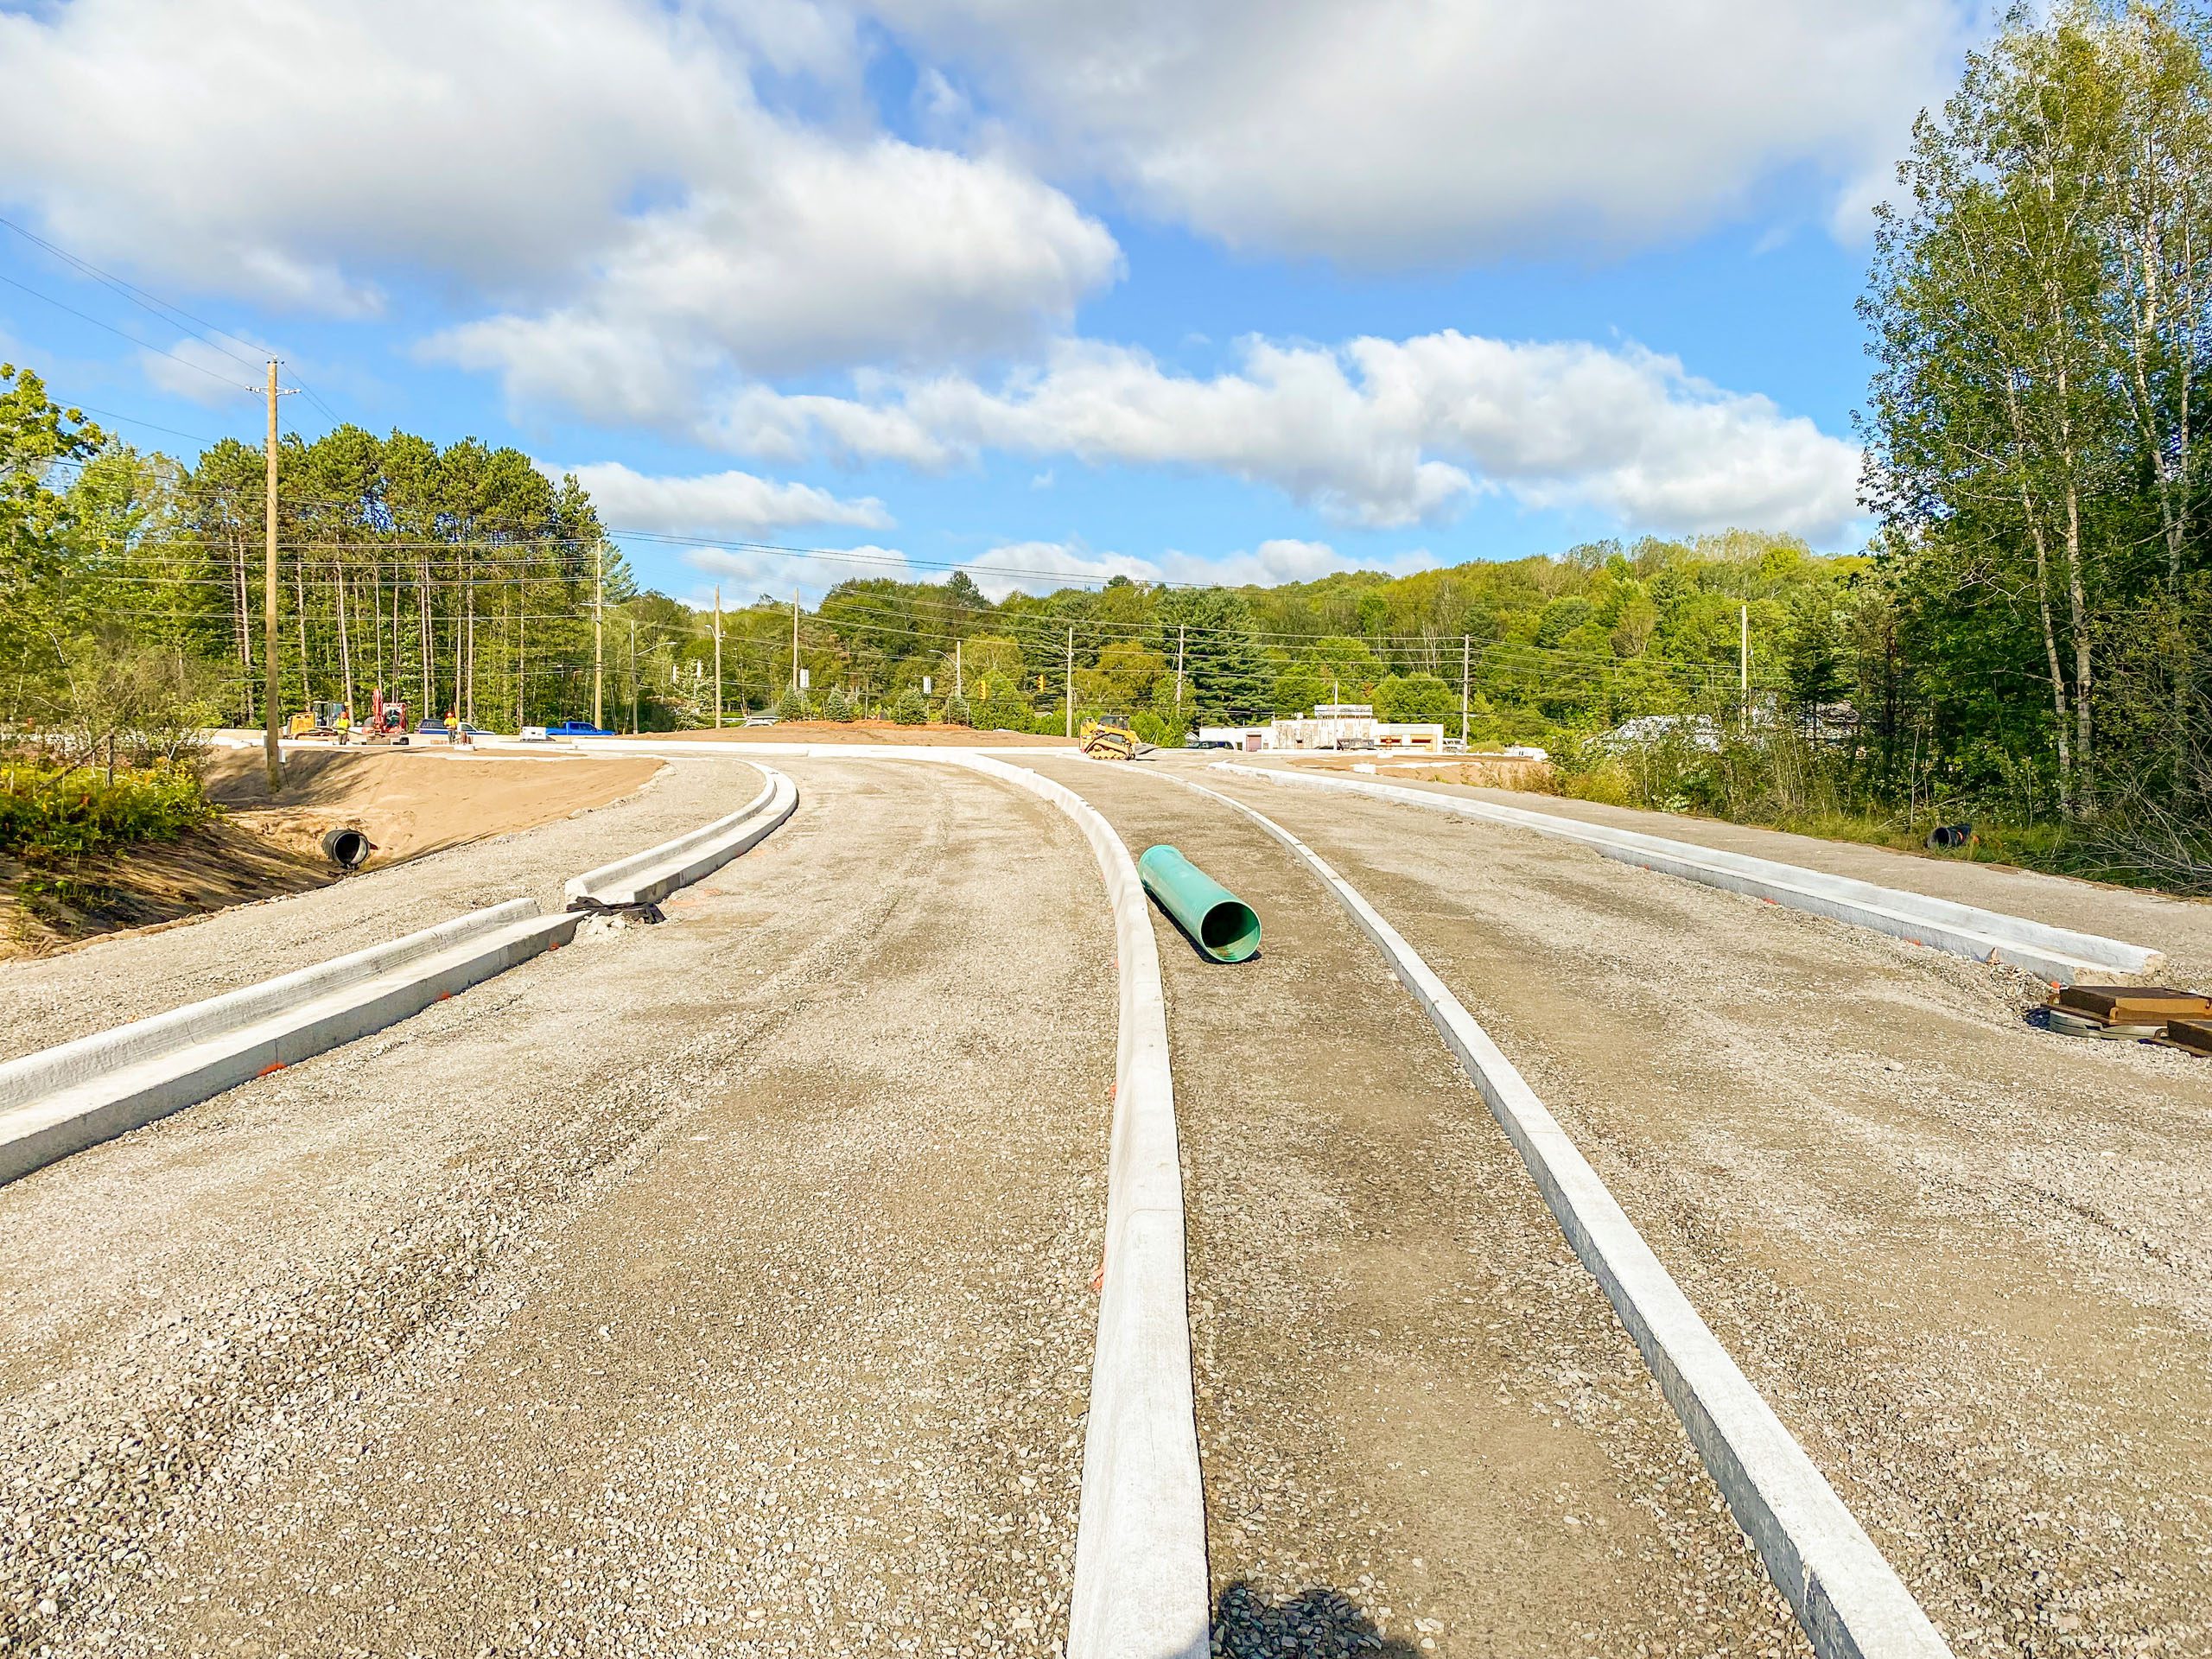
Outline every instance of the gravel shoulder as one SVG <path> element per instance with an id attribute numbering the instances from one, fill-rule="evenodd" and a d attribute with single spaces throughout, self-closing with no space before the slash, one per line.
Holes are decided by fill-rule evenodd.
<path id="1" fill-rule="evenodd" d="M 1073 786 L 1109 817 L 1134 852 L 1167 840 L 1255 906 L 1265 931 L 1262 953 L 1237 968 L 1208 965 L 1155 906 L 1185 1172 L 1197 1398 L 1220 1647 L 1233 1656 L 1371 1651 L 1472 1655 L 1800 1654 L 1808 1650 L 1599 1288 L 1569 1251 L 1521 1162 L 1427 1021 L 1332 899 L 1274 842 L 1228 809 L 1127 768 L 1046 761 L 1038 769 Z"/>
<path id="2" fill-rule="evenodd" d="M 2159 949 L 2169 956 L 2167 976 L 2172 982 L 2212 987 L 2212 901 L 2190 900 L 1961 859 L 1934 857 L 1693 817 L 1625 808 L 1515 791 L 1425 782 L 1418 772 L 1390 772 L 1374 780 L 1447 796 L 1455 795 L 1792 864 Z M 1225 775 L 1189 772 L 1211 785 Z M 1173 763 L 1180 771 L 1192 764 L 1179 757 Z"/>
<path id="3" fill-rule="evenodd" d="M 0 962 L 1 1059 L 10 1058 L 379 944 L 483 906 L 530 895 L 549 909 L 561 908 L 563 883 L 588 868 L 656 844 L 734 810 L 758 792 L 761 775 L 750 766 L 709 759 L 671 766 L 626 798 L 524 830 L 352 875 L 311 892 L 232 907 L 174 926 L 102 940 L 62 956 Z M 461 764 L 423 758 L 422 766 L 451 768 Z"/>
<path id="4" fill-rule="evenodd" d="M 793 761 L 802 806 L 776 836 L 673 901 L 664 926 L 604 929 L 407 1021 L 0 1188 L 0 1649 L 35 1654 L 790 1654 L 1054 1651 L 1069 1595 L 1114 1059 L 1112 933 L 1093 861 L 1069 824 L 1043 803 L 945 767 Z"/>
<path id="5" fill-rule="evenodd" d="M 1214 775 L 1208 780 L 1279 820 L 1357 885 L 1452 986 L 1567 1127 L 1714 1329 L 1919 1596 L 1961 1656 L 2196 1653 L 2212 1640 L 2212 1066 L 2166 1050 L 2055 1038 L 2022 1022 L 2042 988 L 2030 978 L 1649 872 L 1485 823 Z"/>

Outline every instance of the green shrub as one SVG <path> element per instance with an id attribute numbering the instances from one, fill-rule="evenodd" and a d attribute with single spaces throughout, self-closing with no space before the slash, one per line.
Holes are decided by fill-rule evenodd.
<path id="1" fill-rule="evenodd" d="M 0 850 L 36 864 L 102 852 L 143 840 L 168 840 L 216 817 L 219 809 L 207 799 L 196 771 L 165 764 L 118 770 L 111 779 L 103 770 L 92 767 L 66 768 L 29 761 L 0 761 Z"/>
<path id="2" fill-rule="evenodd" d="M 910 687 L 899 693 L 891 707 L 891 717 L 895 722 L 903 725 L 917 725 L 925 723 L 930 716 L 927 702 L 918 689 Z"/>
<path id="3" fill-rule="evenodd" d="M 823 696 L 820 713 L 822 719 L 833 722 L 849 723 L 855 718 L 855 708 L 842 687 L 832 686 Z"/>
<path id="4" fill-rule="evenodd" d="M 805 693 L 794 687 L 786 689 L 778 701 L 776 713 L 779 720 L 793 721 L 810 720 L 813 717 L 812 706 Z"/>
<path id="5" fill-rule="evenodd" d="M 971 728 L 976 722 L 974 712 L 966 698 L 957 692 L 946 697 L 942 715 L 946 723 Z"/>

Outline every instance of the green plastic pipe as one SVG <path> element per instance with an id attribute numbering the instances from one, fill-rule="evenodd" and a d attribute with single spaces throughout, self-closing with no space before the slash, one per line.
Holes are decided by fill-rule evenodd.
<path id="1" fill-rule="evenodd" d="M 1245 961 L 1259 950 L 1262 925 L 1252 909 L 1188 861 L 1175 847 L 1163 844 L 1149 847 L 1137 861 L 1143 887 L 1210 959 L 1230 964 Z"/>

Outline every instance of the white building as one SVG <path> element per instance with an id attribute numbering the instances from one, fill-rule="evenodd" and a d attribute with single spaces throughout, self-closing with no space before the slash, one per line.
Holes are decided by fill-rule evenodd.
<path id="1" fill-rule="evenodd" d="M 1201 728 L 1198 735 L 1202 743 L 1221 744 L 1248 752 L 1370 750 L 1441 753 L 1446 741 L 1442 724 L 1380 721 L 1370 705 L 1332 704 L 1317 706 L 1308 716 L 1280 718 L 1267 725 Z"/>

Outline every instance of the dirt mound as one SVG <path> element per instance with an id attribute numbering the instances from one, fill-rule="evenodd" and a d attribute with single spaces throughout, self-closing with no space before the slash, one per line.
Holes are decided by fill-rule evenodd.
<path id="1" fill-rule="evenodd" d="M 295 749 L 286 754 L 284 789 L 271 802 L 258 750 L 219 750 L 210 756 L 203 771 L 208 794 L 226 809 L 223 818 L 170 842 L 143 843 L 119 854 L 80 861 L 68 870 L 35 869 L 0 859 L 0 957 L 42 954 L 118 931 L 162 925 L 231 906 L 306 890 L 339 879 L 341 872 L 319 849 L 323 833 L 340 825 L 360 829 L 376 848 L 364 868 L 375 868 L 607 804 L 641 788 L 664 763 L 642 757 L 491 757 L 430 749 L 369 752 Z"/>

